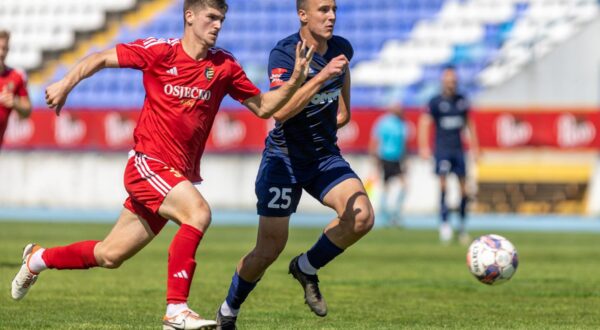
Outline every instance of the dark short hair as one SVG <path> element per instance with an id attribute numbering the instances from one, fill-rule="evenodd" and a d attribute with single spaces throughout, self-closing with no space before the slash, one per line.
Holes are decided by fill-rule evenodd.
<path id="1" fill-rule="evenodd" d="M 455 71 L 457 70 L 455 69 L 457 69 L 455 65 L 451 64 L 447 64 L 442 67 L 443 72 L 444 71 L 448 70 Z"/>
<path id="2" fill-rule="evenodd" d="M 184 13 L 188 10 L 193 7 L 198 7 L 203 9 L 207 7 L 214 8 L 224 11 L 228 11 L 228 5 L 225 0 L 185 0 L 184 2 L 183 9 Z"/>
<path id="3" fill-rule="evenodd" d="M 296 0 L 296 4 L 297 10 L 298 11 L 301 9 L 307 9 L 305 8 L 306 2 L 306 0 Z"/>
<path id="4" fill-rule="evenodd" d="M 10 32 L 6 30 L 0 30 L 0 39 L 4 39 L 9 40 L 10 38 Z"/>

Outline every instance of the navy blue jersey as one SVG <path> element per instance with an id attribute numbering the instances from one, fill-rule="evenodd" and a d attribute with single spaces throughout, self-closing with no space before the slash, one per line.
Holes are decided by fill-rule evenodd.
<path id="1" fill-rule="evenodd" d="M 440 95 L 435 97 L 430 100 L 428 108 L 429 112 L 432 117 L 435 124 L 435 154 L 444 154 L 452 152 L 463 152 L 463 147 L 461 135 L 463 129 L 467 124 L 469 109 L 469 104 L 467 99 L 463 95 L 457 94 L 450 98 L 446 98 Z"/>
<path id="2" fill-rule="evenodd" d="M 280 158 L 287 164 L 288 171 L 293 177 L 296 172 L 317 161 L 333 155 L 339 155 L 340 151 L 337 145 L 337 115 L 345 73 L 326 82 L 318 92 L 301 112 L 283 123 L 277 122 L 267 138 L 264 156 Z M 296 44 L 301 40 L 298 32 L 280 41 L 270 53 L 269 68 L 271 90 L 278 88 L 289 79 L 294 69 Z M 335 57 L 343 54 L 350 60 L 354 54 L 351 44 L 344 38 L 334 35 L 328 42 L 328 49 L 323 56 L 315 53 L 311 63 L 307 81 L 311 79 Z"/>

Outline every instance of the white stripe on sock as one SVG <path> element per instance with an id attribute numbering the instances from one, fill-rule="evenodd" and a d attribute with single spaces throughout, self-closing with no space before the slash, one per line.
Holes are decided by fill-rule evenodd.
<path id="1" fill-rule="evenodd" d="M 306 253 L 303 253 L 298 260 L 298 265 L 301 271 L 306 274 L 310 275 L 314 275 L 317 273 L 317 269 L 311 265 L 307 257 Z"/>
<path id="2" fill-rule="evenodd" d="M 232 316 L 236 317 L 238 314 L 240 310 L 241 309 L 233 309 L 228 305 L 226 301 L 224 301 L 220 308 L 220 311 L 223 316 Z"/>

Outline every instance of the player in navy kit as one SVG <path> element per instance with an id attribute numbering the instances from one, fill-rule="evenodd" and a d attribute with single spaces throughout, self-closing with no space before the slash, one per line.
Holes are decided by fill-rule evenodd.
<path id="1" fill-rule="evenodd" d="M 469 132 L 471 153 L 476 157 L 478 152 L 478 142 L 473 122 L 469 118 L 470 107 L 467 98 L 457 92 L 457 75 L 454 67 L 448 66 L 442 72 L 442 93 L 432 98 L 428 105 L 428 113 L 421 116 L 420 122 L 419 137 L 420 152 L 422 157 L 427 159 L 431 158 L 431 150 L 429 146 L 429 127 L 432 120 L 435 125 L 435 149 L 434 153 L 435 163 L 435 171 L 439 178 L 441 192 L 440 201 L 440 215 L 441 221 L 439 234 L 441 242 L 449 242 L 453 236 L 453 230 L 448 221 L 449 210 L 446 201 L 446 177 L 453 172 L 458 178 L 460 186 L 461 198 L 459 211 L 460 215 L 459 239 L 461 243 L 468 243 L 469 237 L 466 231 L 466 211 L 469 198 L 466 186 L 466 176 L 465 153 L 462 138 L 462 133 L 466 128 Z"/>
<path id="2" fill-rule="evenodd" d="M 284 248 L 287 241 L 290 215 L 295 212 L 303 190 L 337 212 L 337 216 L 326 228 L 313 247 L 290 261 L 289 271 L 300 283 L 304 290 L 306 302 L 315 314 L 325 317 L 327 308 L 318 286 L 317 270 L 324 266 L 367 233 L 374 224 L 373 209 L 361 181 L 341 155 L 337 143 L 336 133 L 338 128 L 346 124 L 350 118 L 350 75 L 348 64 L 354 51 L 346 39 L 333 35 L 337 7 L 335 0 L 297 0 L 297 10 L 301 25 L 300 31 L 280 41 L 270 54 L 269 65 L 271 89 L 276 89 L 289 79 L 294 63 L 293 45 L 302 39 L 315 48 L 315 52 L 307 80 L 276 116 L 276 127 L 269 133 L 256 181 L 257 209 L 260 216 L 257 241 L 254 249 L 241 259 L 233 276 L 227 297 L 217 312 L 217 325 L 222 329 L 235 329 L 235 323 L 241 305 L 267 269 L 276 259 Z"/>

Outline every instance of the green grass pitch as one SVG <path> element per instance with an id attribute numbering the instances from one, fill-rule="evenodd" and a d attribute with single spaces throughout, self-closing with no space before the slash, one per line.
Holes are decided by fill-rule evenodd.
<path id="1" fill-rule="evenodd" d="M 280 258 L 269 270 L 244 305 L 238 321 L 239 329 L 428 329 L 437 328 L 460 329 L 600 329 L 600 234 L 497 232 L 511 240 L 517 247 L 521 263 L 515 277 L 507 283 L 497 287 L 491 287 L 478 283 L 469 273 L 465 265 L 466 247 L 455 244 L 445 247 L 437 243 L 437 232 L 376 229 L 320 272 L 321 288 L 329 306 L 329 315 L 324 318 L 315 317 L 304 304 L 301 288 L 286 272 L 289 259 L 310 247 L 320 233 L 320 229 L 292 228 L 288 245 Z M 117 270 L 96 269 L 85 271 L 48 271 L 43 273 L 26 298 L 18 302 L 12 301 L 9 292 L 11 279 L 20 266 L 21 249 L 27 242 L 34 241 L 46 246 L 63 245 L 82 239 L 100 239 L 108 232 L 110 224 L 53 224 L 0 222 L 0 283 L 4 288 L 0 297 L 0 329 L 159 329 L 164 311 L 167 249 L 176 227 L 170 225 L 147 247 Z M 192 308 L 207 318 L 212 317 L 225 296 L 233 270 L 239 258 L 253 246 L 257 229 L 253 227 L 215 227 L 209 230 L 199 249 L 197 257 L 198 264 L 189 303 Z"/>

